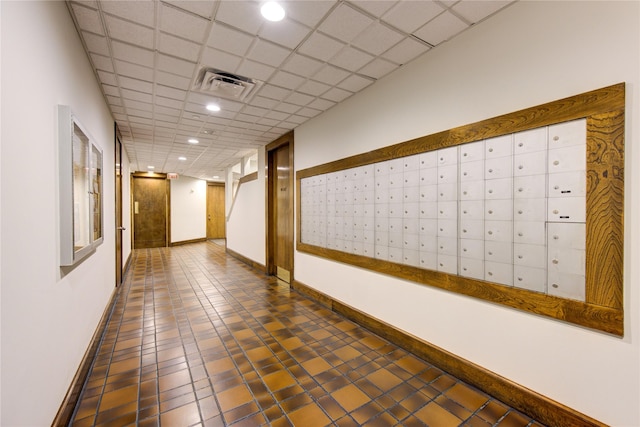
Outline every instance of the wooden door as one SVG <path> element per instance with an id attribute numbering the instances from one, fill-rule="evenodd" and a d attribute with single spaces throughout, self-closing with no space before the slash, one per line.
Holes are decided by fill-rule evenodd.
<path id="1" fill-rule="evenodd" d="M 224 183 L 208 183 L 207 188 L 207 239 L 222 239 L 226 238 L 226 222 L 225 199 L 225 188 Z"/>
<path id="2" fill-rule="evenodd" d="M 117 127 L 115 125 L 115 202 L 116 240 L 115 247 L 116 251 L 116 286 L 118 286 L 122 283 L 123 275 L 123 260 L 122 245 L 124 228 L 122 225 L 123 218 L 122 213 L 122 145 Z"/>
<path id="3" fill-rule="evenodd" d="M 293 153 L 293 136 L 291 132 L 268 146 L 267 145 L 268 163 L 268 241 L 267 245 L 268 255 L 268 272 L 289 283 L 293 280 Z"/>
<path id="4" fill-rule="evenodd" d="M 163 247 L 167 246 L 168 236 L 168 226 L 167 222 L 168 214 L 168 197 L 166 176 L 159 174 L 159 177 L 133 176 L 133 227 L 134 235 L 133 237 L 135 249 L 144 248 Z"/>

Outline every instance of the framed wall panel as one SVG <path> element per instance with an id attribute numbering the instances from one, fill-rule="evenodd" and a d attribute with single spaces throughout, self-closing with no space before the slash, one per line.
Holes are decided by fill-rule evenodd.
<path id="1" fill-rule="evenodd" d="M 623 336 L 622 284 L 624 133 L 625 84 L 620 84 L 394 145 L 297 172 L 297 250 L 496 303 Z"/>
<path id="2" fill-rule="evenodd" d="M 95 248 L 103 242 L 103 152 L 87 131 L 79 122 L 68 106 L 59 105 L 58 110 L 58 148 L 60 223 L 60 265 L 64 267 L 73 266 L 95 251 Z"/>

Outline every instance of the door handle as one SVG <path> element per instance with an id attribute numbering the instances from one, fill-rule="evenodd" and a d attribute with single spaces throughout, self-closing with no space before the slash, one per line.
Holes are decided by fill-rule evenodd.
<path id="1" fill-rule="evenodd" d="M 117 230 L 123 231 L 127 229 L 124 227 L 120 226 L 116 228 L 118 229 Z"/>

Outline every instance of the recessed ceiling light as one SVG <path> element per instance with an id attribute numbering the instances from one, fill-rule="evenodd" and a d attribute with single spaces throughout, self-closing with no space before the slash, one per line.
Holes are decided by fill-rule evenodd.
<path id="1" fill-rule="evenodd" d="M 192 144 L 198 144 L 199 142 L 200 141 L 194 138 L 190 138 L 189 140 L 188 138 L 188 142 Z"/>
<path id="2" fill-rule="evenodd" d="M 150 165 L 149 164 L 148 169 L 152 169 L 150 170 L 155 169 L 155 166 Z"/>
<path id="3" fill-rule="evenodd" d="M 276 2 L 272 1 L 268 1 L 268 2 L 264 4 L 261 8 L 261 13 L 264 18 L 270 21 L 276 22 L 282 20 L 285 16 L 285 12 L 281 5 Z"/>
<path id="4" fill-rule="evenodd" d="M 219 179 L 219 176 L 216 175 L 216 176 L 211 177 L 214 179 Z"/>
<path id="5" fill-rule="evenodd" d="M 220 106 L 214 103 L 211 103 L 206 106 L 207 111 L 208 110 L 211 111 L 216 112 L 221 110 Z"/>
<path id="6" fill-rule="evenodd" d="M 187 159 L 187 158 L 183 156 L 180 156 L 178 159 L 182 161 L 188 160 Z"/>

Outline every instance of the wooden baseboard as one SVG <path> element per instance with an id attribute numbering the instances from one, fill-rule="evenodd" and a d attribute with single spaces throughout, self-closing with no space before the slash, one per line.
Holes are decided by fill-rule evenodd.
<path id="1" fill-rule="evenodd" d="M 397 328 L 337 300 L 298 281 L 294 280 L 291 285 L 293 289 L 333 311 L 364 327 L 426 361 L 492 396 L 510 406 L 547 425 L 559 427 L 595 426 L 601 427 L 606 425 L 592 418 L 484 368 Z"/>
<path id="2" fill-rule="evenodd" d="M 266 273 L 266 266 L 261 264 L 246 257 L 232 250 L 227 247 L 226 249 L 226 253 L 244 263 L 261 272 Z"/>
<path id="3" fill-rule="evenodd" d="M 94 333 L 94 334 L 66 394 L 64 399 L 52 423 L 52 427 L 59 427 L 68 426 L 70 422 L 84 385 L 89 374 L 101 341 L 106 330 L 106 326 L 112 315 L 120 288 L 114 288 L 111 298 Z"/>
<path id="4" fill-rule="evenodd" d="M 175 242 L 171 242 L 169 245 L 170 247 L 182 245 L 186 244 L 203 242 L 207 241 L 207 238 L 205 237 L 203 238 L 194 239 L 188 240 Z"/>

